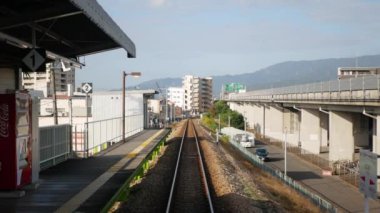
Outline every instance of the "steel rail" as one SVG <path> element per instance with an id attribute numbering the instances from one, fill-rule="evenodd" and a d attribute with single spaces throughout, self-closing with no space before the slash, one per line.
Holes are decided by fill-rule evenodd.
<path id="1" fill-rule="evenodd" d="M 175 186 L 180 163 L 182 154 L 182 150 L 183 144 L 185 140 L 187 129 L 190 127 L 188 126 L 192 124 L 194 133 L 195 141 L 197 149 L 198 159 L 200 168 L 199 169 L 201 173 L 200 175 L 204 185 L 204 191 L 205 191 L 208 202 L 209 209 L 211 213 L 214 213 L 214 210 L 212 202 L 208 184 L 205 171 L 202 157 L 200 149 L 199 144 L 197 133 L 194 125 L 193 122 L 188 120 L 185 127 L 181 142 L 175 170 L 169 198 L 167 205 L 166 212 L 167 213 L 169 213 L 171 209 L 172 202 Z"/>
<path id="2" fill-rule="evenodd" d="M 193 122 L 190 123 L 193 125 L 194 134 L 196 142 L 196 144 L 198 155 L 199 160 L 201 168 L 201 173 L 204 184 L 204 186 L 206 194 L 207 197 L 210 210 L 211 213 L 214 213 L 214 210 L 212 202 L 210 193 L 208 184 L 204 167 L 203 160 L 201 154 L 200 148 L 199 147 L 198 136 L 196 131 L 195 126 Z"/>
<path id="3" fill-rule="evenodd" d="M 184 133 L 183 133 L 181 142 L 179 152 L 177 159 L 175 170 L 173 178 L 173 181 L 171 187 L 169 198 L 166 210 L 166 213 L 169 213 L 170 211 L 171 204 L 173 196 L 176 180 L 179 166 L 182 150 L 183 144 L 185 137 L 188 126 L 189 121 L 187 120 L 185 125 Z"/>

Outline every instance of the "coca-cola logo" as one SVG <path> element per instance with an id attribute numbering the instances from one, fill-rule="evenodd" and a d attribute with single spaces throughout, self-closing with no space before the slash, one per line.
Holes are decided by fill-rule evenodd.
<path id="1" fill-rule="evenodd" d="M 9 136 L 9 130 L 8 125 L 9 119 L 9 106 L 6 104 L 0 104 L 0 137 L 4 137 L 5 138 Z"/>

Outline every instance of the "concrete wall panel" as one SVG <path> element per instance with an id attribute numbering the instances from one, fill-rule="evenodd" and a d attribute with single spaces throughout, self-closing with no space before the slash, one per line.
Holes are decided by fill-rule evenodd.
<path id="1" fill-rule="evenodd" d="M 272 106 L 268 106 L 265 110 L 265 134 L 268 136 L 278 140 L 283 140 L 283 109 L 280 107 L 270 105 Z"/>
<path id="2" fill-rule="evenodd" d="M 318 110 L 306 109 L 302 109 L 301 112 L 301 125 L 300 129 L 301 143 L 301 147 L 305 150 L 315 154 L 319 154 L 320 152 L 320 125 L 319 112 Z"/>
<path id="3" fill-rule="evenodd" d="M 254 127 L 255 132 L 262 134 L 264 134 L 264 106 L 260 105 L 255 105 L 253 106 L 254 116 Z"/>
<path id="4" fill-rule="evenodd" d="M 330 122 L 329 128 L 330 136 L 330 140 L 329 159 L 333 161 L 340 160 L 353 160 L 354 150 L 353 122 L 353 117 L 351 113 L 332 111 L 330 111 Z"/>
<path id="5" fill-rule="evenodd" d="M 352 113 L 353 119 L 353 134 L 354 136 L 355 146 L 364 147 L 368 147 L 369 145 L 370 132 L 372 132 L 369 129 L 369 119 L 373 119 L 358 113 Z"/>
<path id="6" fill-rule="evenodd" d="M 320 132 L 321 142 L 321 147 L 327 147 L 329 142 L 328 141 L 329 122 L 329 114 L 328 114 L 321 112 L 320 113 L 320 117 L 319 115 L 320 121 L 320 128 L 321 134 Z"/>

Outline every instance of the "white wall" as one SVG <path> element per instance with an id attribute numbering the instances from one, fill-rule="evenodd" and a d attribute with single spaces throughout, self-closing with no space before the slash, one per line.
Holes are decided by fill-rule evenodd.
<path id="1" fill-rule="evenodd" d="M 169 87 L 167 91 L 168 93 L 168 100 L 174 103 L 175 105 L 175 106 L 183 108 L 184 98 L 184 89 L 181 87 Z"/>
<path id="2" fill-rule="evenodd" d="M 94 93 L 92 103 L 93 109 L 92 107 L 93 119 L 94 121 L 107 119 L 111 118 L 122 117 L 122 96 L 121 92 L 117 93 L 115 92 L 109 93 Z M 125 110 L 125 114 L 126 116 L 139 114 L 143 114 L 143 93 L 126 93 Z"/>
<path id="3" fill-rule="evenodd" d="M 148 107 L 152 108 L 151 109 L 151 112 L 157 114 L 161 113 L 160 112 L 160 100 L 154 99 L 148 99 Z"/>

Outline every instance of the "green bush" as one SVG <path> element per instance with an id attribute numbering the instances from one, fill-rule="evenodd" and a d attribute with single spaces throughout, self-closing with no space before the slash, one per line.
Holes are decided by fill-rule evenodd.
<path id="1" fill-rule="evenodd" d="M 215 121 L 215 119 L 214 118 L 210 116 L 204 115 L 202 118 L 202 123 L 209 128 L 214 131 L 217 129 L 218 125 Z"/>

